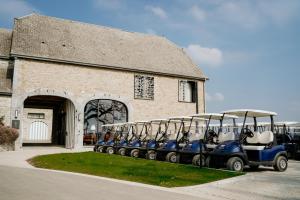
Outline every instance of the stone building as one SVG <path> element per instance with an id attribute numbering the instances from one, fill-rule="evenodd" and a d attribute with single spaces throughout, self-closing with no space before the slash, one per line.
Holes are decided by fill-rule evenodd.
<path id="1" fill-rule="evenodd" d="M 20 136 L 16 143 L 17 149 L 27 144 L 38 143 L 64 145 L 68 148 L 80 148 L 83 144 L 83 134 L 92 131 L 98 131 L 101 124 L 169 117 L 169 116 L 186 115 L 205 111 L 204 86 L 206 78 L 199 67 L 195 65 L 182 49 L 163 37 L 132 32 L 40 15 L 34 14 L 15 19 L 13 30 L 0 29 L 0 116 L 5 116 L 5 123 L 19 129 Z"/>

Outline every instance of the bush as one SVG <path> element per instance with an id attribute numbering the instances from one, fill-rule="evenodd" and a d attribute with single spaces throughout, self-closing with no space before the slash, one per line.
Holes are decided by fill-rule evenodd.
<path id="1" fill-rule="evenodd" d="M 1 117 L 0 120 L 0 145 L 5 144 L 13 144 L 15 142 L 19 135 L 18 131 L 15 129 L 4 125 L 3 120 L 5 118 Z"/>

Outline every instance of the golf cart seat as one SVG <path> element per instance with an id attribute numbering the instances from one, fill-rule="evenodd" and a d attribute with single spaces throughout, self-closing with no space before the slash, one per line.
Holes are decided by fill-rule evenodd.
<path id="1" fill-rule="evenodd" d="M 235 140 L 235 134 L 232 132 L 221 132 L 218 137 L 218 142 L 220 143 L 231 140 Z"/>
<path id="2" fill-rule="evenodd" d="M 272 131 L 265 131 L 261 133 L 257 132 L 252 133 L 254 134 L 253 137 L 247 137 L 246 140 L 248 144 L 255 144 L 253 145 L 243 145 L 243 148 L 246 150 L 261 150 L 265 149 L 266 145 L 267 145 L 273 142 L 274 136 Z"/>
<path id="3" fill-rule="evenodd" d="M 273 142 L 274 136 L 273 132 L 271 131 L 265 131 L 261 133 L 259 138 L 260 144 L 269 144 Z"/>
<path id="4" fill-rule="evenodd" d="M 253 137 L 248 137 L 246 138 L 246 142 L 249 144 L 259 144 L 260 143 L 259 140 L 260 133 L 258 132 L 253 132 Z"/>

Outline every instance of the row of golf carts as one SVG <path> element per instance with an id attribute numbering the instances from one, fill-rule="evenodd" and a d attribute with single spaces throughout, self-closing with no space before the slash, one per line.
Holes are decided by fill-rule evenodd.
<path id="1" fill-rule="evenodd" d="M 274 123 L 273 117 L 278 115 L 274 112 L 246 109 L 240 109 L 238 110 L 231 110 L 220 113 L 205 113 L 188 116 L 176 117 L 165 119 L 157 119 L 149 121 L 130 122 L 119 124 L 111 124 L 103 125 L 103 133 L 101 138 L 94 147 L 94 151 L 103 153 L 124 155 L 135 157 L 141 157 L 152 160 L 165 160 L 174 163 L 191 163 L 198 166 L 204 166 L 218 168 L 225 168 L 235 171 L 243 171 L 245 165 L 255 169 L 261 165 L 266 166 L 273 166 L 276 171 L 285 171 L 288 166 L 288 157 L 289 151 L 293 142 L 289 134 L 285 123 L 279 124 Z M 258 118 L 269 118 L 269 122 L 259 122 Z M 243 123 L 237 123 L 238 118 L 243 119 Z"/>

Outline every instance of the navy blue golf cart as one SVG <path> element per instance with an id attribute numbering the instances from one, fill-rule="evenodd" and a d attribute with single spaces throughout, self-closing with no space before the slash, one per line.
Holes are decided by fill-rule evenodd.
<path id="1" fill-rule="evenodd" d="M 273 166 L 276 171 L 285 171 L 288 166 L 288 162 L 287 153 L 284 145 L 278 145 L 276 139 L 274 136 L 274 121 L 273 117 L 277 115 L 277 114 L 273 112 L 257 110 L 247 109 L 240 109 L 236 110 L 231 110 L 223 112 L 225 114 L 230 114 L 235 115 L 240 117 L 244 117 L 243 124 L 241 128 L 238 140 L 232 140 L 223 142 L 216 146 L 213 151 L 209 153 L 207 160 L 208 167 L 216 167 L 218 168 L 227 167 L 227 169 L 234 171 L 243 171 L 244 166 L 249 166 L 254 169 L 257 169 L 260 165 L 267 166 Z M 265 118 L 269 116 L 271 123 L 270 130 L 268 130 L 261 132 L 258 131 L 257 120 L 259 118 Z M 246 125 L 246 119 L 253 118 L 253 131 Z"/>
<path id="2" fill-rule="evenodd" d="M 139 157 L 139 149 L 140 149 L 142 145 L 142 141 L 144 141 L 148 134 L 149 128 L 149 122 L 147 121 L 137 121 L 139 122 L 135 122 L 135 127 L 136 131 L 134 132 L 133 136 L 126 146 L 125 147 L 125 155 L 128 155 L 135 158 Z"/>
<path id="3" fill-rule="evenodd" d="M 113 124 L 115 130 L 108 141 L 102 145 L 102 151 L 108 153 L 108 154 L 112 154 L 116 153 L 118 149 L 116 148 L 121 145 L 122 145 L 126 142 L 125 137 L 126 139 L 126 133 L 124 129 L 126 124 L 127 123 L 116 123 L 118 124 Z"/>
<path id="4" fill-rule="evenodd" d="M 287 121 L 285 121 L 281 122 L 276 122 L 275 125 L 275 129 L 277 141 L 278 144 L 284 144 L 288 155 L 288 158 L 296 159 L 299 157 L 300 153 L 300 136 L 299 132 L 297 135 L 297 126 L 299 126 L 299 123 L 297 122 Z"/>
<path id="5" fill-rule="evenodd" d="M 94 151 L 97 152 L 102 152 L 100 153 L 104 152 L 103 149 L 104 151 L 103 145 L 104 145 L 108 142 L 110 137 L 111 137 L 112 133 L 114 130 L 114 125 L 112 124 L 105 124 L 107 125 L 102 125 L 102 130 L 99 138 L 94 147 Z"/>
<path id="6" fill-rule="evenodd" d="M 164 142 L 160 144 L 158 148 L 156 150 L 156 158 L 159 160 L 166 160 L 166 161 L 174 163 L 179 162 L 179 157 L 177 153 L 181 148 L 185 146 L 188 141 L 188 133 L 185 129 L 186 125 L 190 123 L 192 119 L 192 117 L 188 117 L 184 116 L 182 117 L 175 117 L 169 118 L 167 125 L 165 140 Z"/>
<path id="7" fill-rule="evenodd" d="M 125 156 L 126 154 L 126 148 L 131 141 L 133 140 L 135 133 L 135 123 L 133 122 L 126 122 L 122 127 L 122 133 L 119 141 L 116 142 L 114 148 L 114 152 L 120 155 Z"/>
<path id="8" fill-rule="evenodd" d="M 151 120 L 148 127 L 147 134 L 142 141 L 142 145 L 139 149 L 139 156 L 151 160 L 155 160 L 156 158 L 156 147 L 157 149 L 159 145 L 164 142 L 166 134 L 166 129 L 168 120 L 166 119 L 153 119 L 155 120 Z"/>
<path id="9" fill-rule="evenodd" d="M 180 162 L 189 163 L 200 166 L 204 166 L 206 157 L 208 152 L 212 150 L 220 143 L 230 140 L 234 140 L 236 135 L 234 131 L 231 131 L 230 126 L 233 127 L 235 126 L 235 121 L 238 117 L 237 116 L 221 114 L 217 113 L 202 113 L 193 115 L 192 116 L 192 120 L 189 127 L 188 132 L 189 132 L 188 143 L 181 149 L 177 153 L 180 158 Z M 224 127 L 224 121 L 230 121 L 231 124 L 226 124 L 226 127 Z M 213 124 L 211 123 L 213 120 L 219 122 L 219 124 Z"/>

